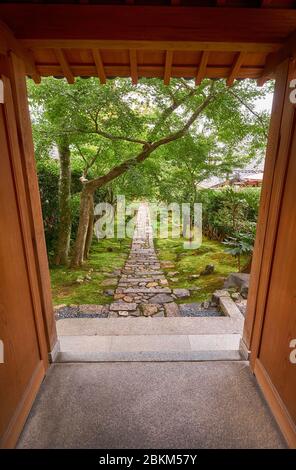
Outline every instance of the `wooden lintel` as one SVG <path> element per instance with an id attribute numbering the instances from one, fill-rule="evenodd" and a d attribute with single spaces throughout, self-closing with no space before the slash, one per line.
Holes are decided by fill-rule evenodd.
<path id="1" fill-rule="evenodd" d="M 96 68 L 98 77 L 99 77 L 101 85 L 106 83 L 106 76 L 102 59 L 100 51 L 97 49 L 92 49 L 92 52 Z"/>
<path id="2" fill-rule="evenodd" d="M 72 72 L 68 62 L 65 55 L 64 51 L 61 49 L 55 49 L 55 53 L 58 61 L 62 69 L 63 73 L 69 84 L 74 84 L 75 81 L 74 76 Z"/>
<path id="3" fill-rule="evenodd" d="M 280 50 L 280 44 L 274 43 L 270 43 L 238 42 L 215 42 L 193 41 L 175 41 L 119 40 L 105 40 L 89 39 L 85 40 L 69 39 L 30 39 L 28 40 L 21 40 L 23 46 L 34 50 L 51 49 L 90 49 L 125 50 L 134 49 L 143 51 L 148 50 L 167 50 L 190 51 L 201 51 L 230 52 L 245 51 L 251 53 L 271 53 Z"/>
<path id="4" fill-rule="evenodd" d="M 246 53 L 244 52 L 239 52 L 237 55 L 235 60 L 232 66 L 231 71 L 227 80 L 227 86 L 231 86 L 238 75 L 240 69 L 242 65 L 245 58 Z"/>
<path id="5" fill-rule="evenodd" d="M 130 63 L 126 64 L 105 64 L 104 67 L 106 78 L 118 76 L 119 77 L 130 77 Z M 184 77 L 196 79 L 197 71 L 197 65 L 173 65 L 171 71 L 171 77 L 179 78 Z M 163 79 L 163 74 L 164 66 L 160 64 L 158 65 L 144 65 L 138 64 L 138 77 L 155 77 Z M 71 69 L 75 77 L 76 76 L 82 76 L 84 77 L 97 76 L 97 71 L 95 65 L 81 64 L 71 65 Z M 229 75 L 229 67 L 225 67 L 212 65 L 208 65 L 206 69 L 206 78 L 222 78 L 227 79 Z M 239 71 L 239 78 L 252 78 L 257 80 L 262 73 L 263 68 L 259 66 L 242 66 Z M 42 76 L 57 76 L 60 72 L 60 65 L 44 64 L 39 64 L 38 68 Z"/>
<path id="6" fill-rule="evenodd" d="M 5 54 L 9 51 L 13 51 L 16 55 L 22 59 L 25 65 L 29 75 L 31 76 L 36 83 L 40 83 L 41 77 L 36 67 L 34 60 L 32 51 L 27 49 L 23 45 L 20 41 L 16 39 L 12 32 L 6 24 L 0 21 L 0 48 L 1 52 Z"/>
<path id="7" fill-rule="evenodd" d="M 164 83 L 165 85 L 169 85 L 171 76 L 172 65 L 173 61 L 173 51 L 169 50 L 167 51 L 166 52 L 165 62 L 164 73 Z"/>
<path id="8" fill-rule="evenodd" d="M 287 59 L 296 57 L 296 30 L 291 34 L 290 34 L 283 46 L 275 53 L 270 53 L 267 58 L 264 70 L 261 76 L 258 80 L 258 86 L 262 85 L 269 79 L 274 77 L 277 67 Z"/>
<path id="9" fill-rule="evenodd" d="M 130 71 L 132 82 L 135 86 L 137 84 L 138 80 L 138 73 L 137 66 L 138 68 L 137 61 L 137 54 L 136 50 L 132 49 L 130 51 L 129 49 L 130 67 Z"/>
<path id="10" fill-rule="evenodd" d="M 196 85 L 199 85 L 205 76 L 206 74 L 207 65 L 209 56 L 209 52 L 207 51 L 203 51 L 202 54 L 200 63 L 198 69 L 198 71 L 195 82 Z"/>
<path id="11" fill-rule="evenodd" d="M 154 41 L 181 41 L 241 43 L 247 43 L 251 41 L 258 44 L 282 44 L 287 36 L 293 31 L 296 23 L 296 10 L 289 8 L 243 8 L 231 7 L 221 8 L 189 6 L 186 0 L 186 5 L 172 8 L 157 5 L 151 6 L 136 3 L 137 7 L 127 8 L 127 4 L 115 5 L 101 5 L 91 3 L 87 5 L 46 3 L 38 4 L 19 3 L 17 7 L 13 4 L 5 3 L 0 3 L 0 18 L 13 30 L 16 37 L 25 40 L 58 40 L 63 38 L 67 40 L 116 40 L 121 41 L 143 39 Z"/>

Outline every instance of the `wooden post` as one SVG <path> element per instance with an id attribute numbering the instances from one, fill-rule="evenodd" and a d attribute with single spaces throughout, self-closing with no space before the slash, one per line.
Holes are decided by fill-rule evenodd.
<path id="1" fill-rule="evenodd" d="M 46 248 L 42 214 L 35 160 L 31 124 L 28 105 L 26 83 L 25 67 L 21 58 L 10 52 L 8 61 L 9 65 L 12 93 L 16 114 L 16 122 L 24 177 L 26 188 L 30 224 L 34 249 L 36 271 L 39 285 L 34 287 L 38 289 L 42 308 L 48 351 L 49 353 L 53 351 L 57 342 L 57 334 L 52 302 L 50 280 Z"/>
<path id="2" fill-rule="evenodd" d="M 294 108 L 289 99 L 290 90 L 289 85 L 289 77 L 290 61 L 286 60 L 277 68 L 275 89 L 267 148 L 265 165 L 255 245 L 252 266 L 246 318 L 243 335 L 243 341 L 246 348 L 256 355 L 254 349 L 258 348 L 258 339 L 260 338 L 268 292 L 269 282 L 273 256 L 273 251 L 275 242 L 280 212 L 280 208 L 287 168 L 294 117 Z"/>

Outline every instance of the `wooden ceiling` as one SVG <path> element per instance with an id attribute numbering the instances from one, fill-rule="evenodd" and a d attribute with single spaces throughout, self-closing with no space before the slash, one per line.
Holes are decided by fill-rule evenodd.
<path id="1" fill-rule="evenodd" d="M 225 78 L 230 86 L 235 79 L 252 78 L 264 80 L 272 76 L 272 70 L 268 75 L 264 72 L 266 65 L 289 38 L 296 29 L 296 1 L 292 0 L 136 0 L 71 0 L 57 1 L 35 0 L 14 2 L 2 0 L 0 7 L 0 19 L 10 30 L 29 59 L 27 72 L 38 82 L 42 76 L 66 77 L 69 83 L 73 83 L 76 77 L 98 76 L 102 84 L 110 77 L 130 77 L 135 84 L 140 77 L 160 77 L 167 85 L 172 77 L 195 78 L 197 85 L 204 78 Z"/>

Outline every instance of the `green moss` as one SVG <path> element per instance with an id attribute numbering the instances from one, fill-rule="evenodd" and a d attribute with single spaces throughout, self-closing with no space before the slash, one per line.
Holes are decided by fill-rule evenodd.
<path id="1" fill-rule="evenodd" d="M 50 269 L 54 305 L 61 304 L 106 304 L 112 301 L 114 297 L 105 295 L 104 291 L 114 287 L 101 286 L 101 282 L 108 278 L 107 274 L 122 268 L 129 252 L 131 240 L 125 239 L 121 241 L 114 239 L 105 239 L 99 241 L 95 240 L 93 243 L 89 261 L 84 264 L 82 268 L 76 269 L 61 267 L 54 267 Z M 77 278 L 86 276 L 90 269 L 93 269 L 90 281 L 85 281 L 81 284 L 77 283 Z"/>
<path id="2" fill-rule="evenodd" d="M 192 292 L 189 298 L 184 302 L 199 302 L 209 299 L 214 291 L 223 287 L 225 278 L 232 272 L 237 272 L 237 264 L 235 259 L 230 255 L 224 252 L 224 244 L 204 238 L 201 247 L 195 250 L 184 249 L 184 239 L 168 239 L 156 239 L 155 244 L 160 260 L 166 260 L 174 263 L 176 267 L 164 269 L 167 276 L 169 271 L 180 271 L 177 275 L 178 281 L 172 283 L 168 277 L 170 288 L 183 288 L 196 287 L 200 290 Z M 113 297 L 104 295 L 104 291 L 114 287 L 101 286 L 101 282 L 108 278 L 108 273 L 122 268 L 130 250 L 131 240 L 127 239 L 121 241 L 114 239 L 107 239 L 93 242 L 90 259 L 82 268 L 72 269 L 64 267 L 55 267 L 51 269 L 51 278 L 54 304 L 107 304 L 113 301 Z M 189 277 L 194 274 L 199 274 L 209 264 L 214 264 L 216 270 L 213 274 L 195 279 Z M 82 285 L 76 282 L 77 278 L 85 276 L 92 268 L 91 281 L 84 281 Z M 242 264 L 246 260 L 242 259 Z"/>
<path id="3" fill-rule="evenodd" d="M 209 299 L 214 291 L 223 287 L 224 281 L 229 274 L 238 270 L 236 260 L 230 255 L 224 252 L 224 245 L 218 242 L 203 237 L 203 242 L 200 248 L 193 250 L 184 249 L 183 245 L 184 239 L 177 240 L 169 238 L 167 239 L 157 239 L 155 244 L 157 249 L 160 260 L 164 260 L 171 261 L 175 264 L 175 268 L 164 269 L 167 276 L 169 271 L 180 271 L 175 277 L 178 278 L 178 282 L 173 282 L 168 278 L 170 288 L 183 288 L 196 287 L 200 290 L 192 291 L 190 298 L 186 298 L 186 302 L 200 302 Z M 213 274 L 205 276 L 201 276 L 197 279 L 191 279 L 190 276 L 197 274 L 204 270 L 205 266 L 213 263 L 215 270 Z M 184 298 L 181 302 L 184 303 Z"/>

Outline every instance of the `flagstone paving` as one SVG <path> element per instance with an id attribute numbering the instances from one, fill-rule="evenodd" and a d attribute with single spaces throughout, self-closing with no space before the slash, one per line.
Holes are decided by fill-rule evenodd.
<path id="1" fill-rule="evenodd" d="M 174 293 L 168 286 L 168 282 L 162 270 L 158 259 L 155 252 L 153 240 L 153 230 L 150 221 L 148 205 L 143 203 L 139 206 L 133 239 L 130 254 L 126 263 L 122 271 L 121 277 L 114 295 L 114 301 L 110 306 L 110 316 L 155 316 L 165 316 L 165 304 L 173 302 L 177 297 Z"/>
<path id="2" fill-rule="evenodd" d="M 115 300 L 109 305 L 61 305 L 56 308 L 56 318 L 98 317 L 102 318 L 139 317 L 169 317 L 192 316 L 220 316 L 221 314 L 215 307 L 210 309 L 201 304 L 177 304 L 177 300 L 189 298 L 191 289 L 179 288 L 171 289 L 162 268 L 174 268 L 174 263 L 167 261 L 159 262 L 155 251 L 153 239 L 153 230 L 151 224 L 148 204 L 142 202 L 139 206 L 134 234 L 130 253 L 123 269 L 109 274 L 110 278 L 103 281 L 102 285 L 114 288 L 104 291 Z M 176 275 L 176 271 L 169 271 L 168 275 Z"/>

